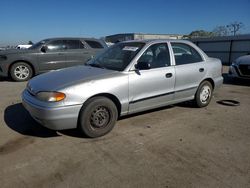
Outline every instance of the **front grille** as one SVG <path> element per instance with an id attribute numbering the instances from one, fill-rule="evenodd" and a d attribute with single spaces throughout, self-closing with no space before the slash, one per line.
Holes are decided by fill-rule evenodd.
<path id="1" fill-rule="evenodd" d="M 245 76 L 250 76 L 250 65 L 239 65 L 239 69 L 242 75 Z"/>

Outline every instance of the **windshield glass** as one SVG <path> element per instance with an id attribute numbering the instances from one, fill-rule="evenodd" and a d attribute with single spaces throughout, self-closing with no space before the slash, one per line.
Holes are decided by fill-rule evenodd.
<path id="1" fill-rule="evenodd" d="M 42 45 L 43 45 L 49 40 L 43 40 L 39 42 L 32 45 L 29 49 L 37 49 L 42 47 Z"/>
<path id="2" fill-rule="evenodd" d="M 96 67 L 109 69 L 119 71 L 123 71 L 128 65 L 131 61 L 142 48 L 145 44 L 146 43 L 138 42 L 128 42 L 126 43 L 119 43 L 111 47 L 103 53 L 99 55 L 99 56 L 88 63 L 87 64 L 87 65 Z"/>

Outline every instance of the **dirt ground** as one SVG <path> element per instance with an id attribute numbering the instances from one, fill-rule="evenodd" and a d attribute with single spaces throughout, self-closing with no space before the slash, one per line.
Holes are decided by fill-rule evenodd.
<path id="1" fill-rule="evenodd" d="M 0 77 L 0 187 L 7 187 L 106 187 L 113 188 L 128 187 L 160 187 L 164 188 L 179 187 L 233 187 L 250 187 L 250 81 L 236 81 L 229 78 L 224 73 L 225 81 L 223 86 L 215 93 L 210 105 L 202 109 L 194 108 L 189 103 L 179 104 L 124 118 L 118 121 L 113 131 L 106 136 L 96 139 L 83 138 L 76 130 L 70 130 L 57 132 L 44 128 L 34 121 L 24 109 L 21 104 L 20 95 L 27 83 L 16 83 Z M 235 100 L 241 103 L 237 106 L 228 106 L 220 104 L 220 100 Z"/>

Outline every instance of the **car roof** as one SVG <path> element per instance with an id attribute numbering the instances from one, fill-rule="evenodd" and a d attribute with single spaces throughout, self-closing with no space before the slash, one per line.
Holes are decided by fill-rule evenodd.
<path id="1" fill-rule="evenodd" d="M 99 43 L 101 43 L 104 48 L 108 48 L 107 44 L 101 39 L 91 38 L 75 37 L 53 37 L 55 38 L 50 38 L 44 39 L 41 41 L 45 41 L 49 42 L 55 40 L 74 40 L 89 41 L 95 41 Z M 87 44 L 88 46 L 90 45 L 88 44 Z"/>
<path id="2" fill-rule="evenodd" d="M 77 37 L 55 37 L 57 38 L 52 38 L 42 39 L 45 40 L 87 40 L 100 41 L 100 39 L 93 38 L 89 38 Z"/>
<path id="3" fill-rule="evenodd" d="M 123 43 L 138 42 L 142 42 L 147 44 L 154 43 L 169 42 L 179 42 L 188 43 L 192 43 L 191 41 L 180 39 L 146 39 L 144 40 L 134 40 L 124 41 L 120 42 Z"/>

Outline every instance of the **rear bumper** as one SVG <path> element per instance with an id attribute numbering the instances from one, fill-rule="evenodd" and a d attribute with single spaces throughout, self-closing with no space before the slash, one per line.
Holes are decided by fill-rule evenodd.
<path id="1" fill-rule="evenodd" d="M 77 126 L 78 116 L 82 105 L 65 106 L 61 107 L 45 107 L 39 106 L 34 103 L 30 99 L 28 92 L 25 90 L 22 95 L 22 103 L 25 108 L 36 121 L 46 127 L 53 130 L 60 130 L 76 128 Z"/>
<path id="2" fill-rule="evenodd" d="M 216 89 L 220 87 L 221 85 L 222 87 L 223 81 L 223 77 L 221 77 L 223 76 L 219 77 L 215 79 L 214 80 L 214 89 Z"/>

